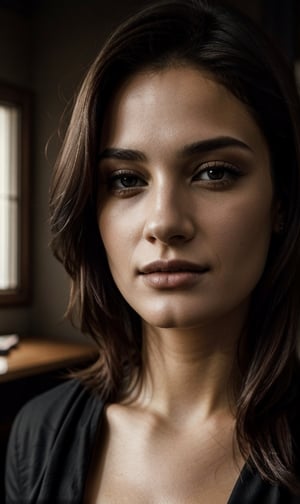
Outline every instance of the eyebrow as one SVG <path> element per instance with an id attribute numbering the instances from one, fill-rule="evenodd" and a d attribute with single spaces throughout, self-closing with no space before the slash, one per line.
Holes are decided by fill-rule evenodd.
<path id="1" fill-rule="evenodd" d="M 242 141 L 236 138 L 228 136 L 222 136 L 200 141 L 198 141 L 188 145 L 184 146 L 180 153 L 180 157 L 187 157 L 195 154 L 208 152 L 220 149 L 235 147 L 248 151 L 252 151 L 249 145 Z"/>
<path id="2" fill-rule="evenodd" d="M 106 148 L 103 152 L 99 154 L 98 160 L 100 161 L 103 159 L 113 159 L 127 161 L 146 161 L 146 157 L 144 153 L 138 150 L 127 149 L 123 148 L 117 148 L 111 147 L 113 148 Z"/>
<path id="3" fill-rule="evenodd" d="M 216 150 L 232 147 L 236 147 L 248 151 L 252 151 L 249 145 L 242 141 L 236 138 L 228 136 L 222 136 L 209 139 L 198 141 L 184 146 L 179 152 L 179 156 L 182 158 L 190 157 L 196 154 L 205 153 Z M 103 150 L 99 155 L 99 162 L 103 159 L 114 159 L 126 161 L 138 161 L 143 162 L 147 160 L 146 156 L 142 151 L 138 150 L 111 147 Z"/>

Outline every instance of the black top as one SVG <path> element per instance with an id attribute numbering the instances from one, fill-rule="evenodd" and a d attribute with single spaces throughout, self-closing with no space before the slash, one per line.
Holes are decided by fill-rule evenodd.
<path id="1" fill-rule="evenodd" d="M 11 434 L 8 448 L 6 472 L 6 504 L 82 504 L 90 460 L 103 413 L 103 402 L 85 388 L 76 380 L 71 380 L 35 398 L 24 406 L 15 420 Z M 252 471 L 246 463 L 227 503 L 229 504 L 300 504 L 300 497 L 291 496 L 289 492 L 277 486 L 273 486 L 263 481 L 257 472 Z"/>

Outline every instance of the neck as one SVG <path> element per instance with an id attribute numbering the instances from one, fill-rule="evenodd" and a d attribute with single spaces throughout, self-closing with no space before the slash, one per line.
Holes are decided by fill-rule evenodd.
<path id="1" fill-rule="evenodd" d="M 180 423 L 187 419 L 191 422 L 209 418 L 225 412 L 233 416 L 233 389 L 236 384 L 233 381 L 237 341 L 242 328 L 232 327 L 230 332 L 227 327 L 221 326 L 208 329 L 167 329 L 155 328 L 144 323 L 143 339 L 144 343 L 143 356 L 144 368 L 140 392 L 138 396 L 138 401 L 140 405 L 174 421 Z"/>

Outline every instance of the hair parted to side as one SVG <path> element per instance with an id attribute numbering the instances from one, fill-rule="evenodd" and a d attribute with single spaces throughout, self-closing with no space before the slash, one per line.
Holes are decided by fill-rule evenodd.
<path id="1" fill-rule="evenodd" d="M 82 331 L 91 335 L 99 346 L 99 359 L 94 366 L 82 373 L 82 378 L 106 400 L 114 401 L 126 397 L 133 379 L 142 370 L 142 340 L 140 319 L 119 293 L 111 276 L 97 224 L 97 160 L 103 117 L 109 102 L 120 85 L 131 75 L 146 68 L 157 70 L 176 65 L 189 65 L 206 71 L 243 102 L 255 119 L 267 141 L 271 155 L 275 197 L 278 202 L 285 226 L 284 232 L 274 232 L 264 273 L 254 292 L 245 334 L 240 346 L 243 350 L 238 357 L 241 385 L 237 392 L 237 437 L 240 449 L 266 480 L 284 485 L 296 492 L 300 489 L 294 465 L 294 440 L 291 433 L 296 397 L 293 392 L 298 373 L 298 362 L 296 349 L 299 307 L 300 199 L 300 153 L 299 100 L 291 71 L 263 34 L 246 18 L 233 10 L 209 0 L 174 0 L 155 4 L 148 7 L 125 22 L 112 34 L 91 67 L 82 85 L 54 172 L 50 195 L 50 210 L 53 252 L 69 273 L 72 282 L 68 315 L 79 324 Z"/>

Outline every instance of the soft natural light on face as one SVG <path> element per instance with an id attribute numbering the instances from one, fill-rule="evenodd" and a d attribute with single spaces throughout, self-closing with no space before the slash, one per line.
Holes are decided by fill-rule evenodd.
<path id="1" fill-rule="evenodd" d="M 16 287 L 18 283 L 18 208 L 19 204 L 18 197 L 18 193 L 19 137 L 19 132 L 20 114 L 17 107 L 4 105 L 0 105 L 0 289 L 12 289 Z"/>

